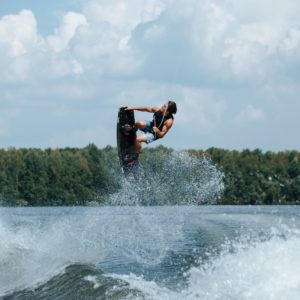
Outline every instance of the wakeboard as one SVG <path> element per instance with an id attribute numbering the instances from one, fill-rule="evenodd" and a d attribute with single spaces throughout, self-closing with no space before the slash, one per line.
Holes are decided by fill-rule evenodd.
<path id="1" fill-rule="evenodd" d="M 139 163 L 138 158 L 139 155 L 136 152 L 135 146 L 136 136 L 136 130 L 134 129 L 135 119 L 133 110 L 126 110 L 125 111 L 126 107 L 121 107 L 118 112 L 117 131 L 117 142 L 118 154 L 121 166 L 125 176 L 128 179 L 137 179 Z"/>

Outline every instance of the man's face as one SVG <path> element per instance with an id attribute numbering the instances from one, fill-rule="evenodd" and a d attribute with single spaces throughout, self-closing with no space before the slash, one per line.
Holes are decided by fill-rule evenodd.
<path id="1" fill-rule="evenodd" d="M 168 102 L 167 102 L 161 107 L 161 111 L 164 113 L 167 112 L 168 106 Z"/>

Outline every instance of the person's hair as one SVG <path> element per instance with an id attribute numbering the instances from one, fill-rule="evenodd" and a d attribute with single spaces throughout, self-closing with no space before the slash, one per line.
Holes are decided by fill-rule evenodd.
<path id="1" fill-rule="evenodd" d="M 175 102 L 171 101 L 169 101 L 168 104 L 168 109 L 167 109 L 169 113 L 174 114 L 176 114 L 177 110 L 177 107 Z"/>

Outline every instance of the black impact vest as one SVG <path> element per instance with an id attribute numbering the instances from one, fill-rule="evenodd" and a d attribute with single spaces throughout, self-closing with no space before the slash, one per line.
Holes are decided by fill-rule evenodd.
<path id="1" fill-rule="evenodd" d="M 170 119 L 174 119 L 173 115 L 169 113 L 168 115 L 165 115 L 159 110 L 155 112 L 153 116 L 153 121 L 151 123 L 151 128 L 155 126 L 156 127 L 161 131 L 163 127 L 165 122 Z M 160 137 L 156 137 L 157 140 Z"/>

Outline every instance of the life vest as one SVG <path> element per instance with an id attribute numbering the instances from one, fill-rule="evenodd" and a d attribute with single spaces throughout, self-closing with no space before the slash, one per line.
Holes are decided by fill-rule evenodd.
<path id="1" fill-rule="evenodd" d="M 165 115 L 159 110 L 155 112 L 153 116 L 153 121 L 151 123 L 151 128 L 155 126 L 156 127 L 161 131 L 163 127 L 165 122 L 170 119 L 174 119 L 173 115 L 169 113 L 168 115 Z M 155 134 L 156 138 L 157 140 L 159 137 L 158 138 Z"/>

